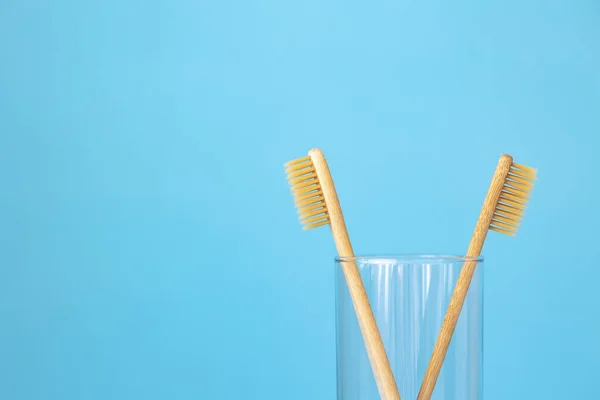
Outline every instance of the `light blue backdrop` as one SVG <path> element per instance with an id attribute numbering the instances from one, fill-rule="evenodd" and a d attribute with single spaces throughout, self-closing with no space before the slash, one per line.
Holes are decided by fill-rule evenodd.
<path id="1" fill-rule="evenodd" d="M 301 232 L 281 164 L 304 155 L 312 147 L 322 147 L 328 156 L 357 253 L 402 252 L 464 253 L 498 156 L 507 151 L 519 162 L 539 168 L 540 177 L 517 239 L 491 234 L 485 250 L 485 400 L 599 398 L 600 355 L 598 226 L 600 103 L 600 4 L 596 1 L 316 1 L 98 1 L 2 0 L 0 10 L 0 398 L 10 400 L 181 399 L 334 399 L 333 244 L 327 229 Z"/>

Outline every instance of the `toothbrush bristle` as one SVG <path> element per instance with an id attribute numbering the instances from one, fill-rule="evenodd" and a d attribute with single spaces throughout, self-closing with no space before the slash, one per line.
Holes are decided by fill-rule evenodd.
<path id="1" fill-rule="evenodd" d="M 292 193 L 294 197 L 295 205 L 298 210 L 299 218 L 305 230 L 310 229 L 329 224 L 329 217 L 321 187 L 310 156 L 306 156 L 289 162 L 285 164 L 288 183 L 290 184 Z"/>
<path id="2" fill-rule="evenodd" d="M 499 201 L 496 207 L 489 229 L 511 236 L 515 236 L 521 221 L 536 178 L 536 170 L 533 168 L 514 163 L 510 166 L 509 172 L 503 186 Z"/>

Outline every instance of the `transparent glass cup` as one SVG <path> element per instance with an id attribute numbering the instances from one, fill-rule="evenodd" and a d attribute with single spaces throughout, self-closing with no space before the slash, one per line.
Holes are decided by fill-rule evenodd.
<path id="1" fill-rule="evenodd" d="M 483 326 L 483 258 L 439 255 L 404 255 L 400 256 L 371 256 L 335 259 L 336 311 L 337 400 L 375 400 L 380 398 L 343 272 L 343 264 L 355 262 L 358 267 L 376 319 L 402 400 L 412 400 L 416 399 L 454 288 L 461 269 L 466 261 L 478 262 L 471 284 L 431 400 L 482 400 Z"/>

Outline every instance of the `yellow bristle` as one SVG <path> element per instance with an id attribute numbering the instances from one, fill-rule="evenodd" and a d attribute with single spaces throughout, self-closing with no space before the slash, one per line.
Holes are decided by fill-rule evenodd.
<path id="1" fill-rule="evenodd" d="M 315 228 L 322 226 L 327 225 L 330 223 L 329 219 L 322 221 L 321 222 L 310 225 L 304 226 L 303 229 L 306 230 L 312 229 Z"/>
<path id="2" fill-rule="evenodd" d="M 298 208 L 297 211 L 298 214 L 303 214 L 307 212 L 315 210 L 324 207 L 324 204 L 320 201 L 316 201 L 318 202 L 312 203 L 310 205 Z"/>
<path id="3" fill-rule="evenodd" d="M 294 201 L 301 224 L 305 230 L 310 229 L 329 224 L 329 217 L 321 187 L 310 156 L 291 161 L 285 164 L 288 183 L 290 184 L 292 193 L 294 197 Z"/>
<path id="4" fill-rule="evenodd" d="M 322 214 L 327 215 L 327 211 L 325 208 L 321 208 L 321 209 L 310 211 L 299 215 L 299 218 L 301 221 L 309 217 L 310 217 Z"/>
<path id="5" fill-rule="evenodd" d="M 510 167 L 501 192 L 498 203 L 494 212 L 490 227 L 489 229 L 511 236 L 515 236 L 524 214 L 524 211 L 534 185 L 534 181 L 536 178 L 536 169 L 518 164 L 513 163 Z"/>
<path id="6" fill-rule="evenodd" d="M 526 201 L 528 200 L 530 196 L 528 192 L 523 192 L 516 189 L 510 188 L 511 187 L 504 186 L 502 190 L 504 194 L 505 193 L 508 193 L 521 198 L 525 200 Z"/>
<path id="7" fill-rule="evenodd" d="M 516 233 L 511 231 L 504 230 L 496 227 L 492 225 L 488 228 L 491 230 L 501 233 L 511 236 L 516 236 Z"/>
<path id="8" fill-rule="evenodd" d="M 525 204 L 516 202 L 508 199 L 504 196 L 501 195 L 499 201 L 504 204 L 511 207 L 516 209 L 523 210 L 526 208 Z"/>
<path id="9" fill-rule="evenodd" d="M 514 181 L 527 187 L 532 188 L 533 186 L 533 182 L 528 180 L 524 179 L 517 175 L 512 173 L 509 173 L 508 178 L 509 180 Z"/>
<path id="10" fill-rule="evenodd" d="M 327 218 L 328 217 L 324 214 L 320 214 L 315 216 L 307 218 L 302 221 L 301 222 L 302 225 L 306 225 L 316 223 Z"/>
<path id="11" fill-rule="evenodd" d="M 531 189 L 531 187 L 527 185 L 516 182 L 510 179 L 510 174 L 505 181 L 504 187 L 507 187 L 515 189 L 522 191 L 527 191 Z"/>
<path id="12" fill-rule="evenodd" d="M 494 220 L 512 225 L 516 227 L 518 227 L 520 224 L 520 220 L 515 220 L 511 218 L 508 218 L 500 214 L 494 214 L 493 216 L 493 220 Z"/>
<path id="13" fill-rule="evenodd" d="M 493 215 L 496 216 L 504 217 L 516 222 L 520 222 L 523 218 L 523 214 L 519 214 L 511 213 L 510 212 L 505 210 L 506 209 L 499 208 L 497 207 Z"/>
<path id="14" fill-rule="evenodd" d="M 517 232 L 517 227 L 509 224 L 506 224 L 497 220 L 495 217 L 493 220 L 492 218 L 492 225 L 505 230 Z"/>
<path id="15" fill-rule="evenodd" d="M 288 179 L 300 176 L 310 172 L 314 172 L 316 170 L 313 168 L 302 168 L 304 169 L 296 170 L 291 171 L 293 172 L 288 173 Z"/>
<path id="16" fill-rule="evenodd" d="M 295 197 L 294 200 L 297 205 L 301 202 L 310 200 L 311 199 L 317 196 L 321 196 L 319 192 L 314 190 L 306 194 L 300 194 Z"/>
<path id="17" fill-rule="evenodd" d="M 510 218 L 514 218 L 515 219 L 520 218 L 524 215 L 524 211 L 523 210 L 515 209 L 500 203 L 498 203 L 494 214 L 500 213 Z"/>
<path id="18" fill-rule="evenodd" d="M 526 204 L 527 200 L 528 199 L 525 199 L 516 195 L 512 194 L 508 192 L 501 192 L 501 197 L 505 198 L 512 201 L 524 204 Z"/>
<path id="19" fill-rule="evenodd" d="M 317 196 L 319 197 L 312 197 L 308 199 L 301 201 L 300 201 L 296 199 L 295 202 L 296 207 L 299 208 L 309 204 L 311 204 L 318 201 L 324 201 L 324 197 L 321 195 Z"/>
<path id="20" fill-rule="evenodd" d="M 530 175 L 533 179 L 535 179 L 537 174 L 537 170 L 534 168 L 528 167 L 523 165 L 517 164 L 513 162 L 511 166 L 511 169 L 516 170 L 514 169 L 522 171 L 522 174 L 526 174 Z"/>
<path id="21" fill-rule="evenodd" d="M 305 182 L 313 182 L 314 184 L 314 179 L 318 178 L 317 177 L 316 173 L 312 172 L 311 173 L 307 173 L 304 171 L 299 171 L 303 173 L 301 176 L 298 176 L 294 178 L 289 177 L 288 179 L 288 183 L 293 186 L 298 183 Z"/>
<path id="22" fill-rule="evenodd" d="M 311 178 L 307 179 L 309 180 L 291 183 L 290 183 L 292 191 L 295 192 L 299 190 L 299 189 L 303 189 L 317 184 L 319 182 L 315 179 Z"/>
<path id="23" fill-rule="evenodd" d="M 312 166 L 312 162 L 310 158 L 310 156 L 306 156 L 295 160 L 293 160 L 283 165 L 286 167 L 287 167 L 301 163 L 311 161 L 311 164 Z"/>
<path id="24" fill-rule="evenodd" d="M 310 193 L 312 194 L 316 193 L 320 193 L 320 185 L 317 183 L 312 186 L 304 188 L 296 189 L 297 190 L 292 189 L 292 191 L 294 196 L 298 196 Z"/>

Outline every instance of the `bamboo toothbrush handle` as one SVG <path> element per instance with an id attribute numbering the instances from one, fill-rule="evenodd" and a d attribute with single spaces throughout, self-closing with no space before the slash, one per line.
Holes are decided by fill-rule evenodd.
<path id="1" fill-rule="evenodd" d="M 354 261 L 342 262 L 342 266 L 369 358 L 380 395 L 383 400 L 400 400 L 399 394 L 381 336 L 363 284 L 359 269 Z M 349 239 L 342 212 L 329 169 L 323 153 L 316 149 L 309 152 L 319 180 L 330 220 L 331 231 L 340 257 L 354 257 L 354 253 Z"/>
<path id="2" fill-rule="evenodd" d="M 418 395 L 417 400 L 430 400 L 432 394 L 461 312 L 477 263 L 473 261 L 467 261 L 461 270 L 453 293 L 427 369 Z M 503 155 L 500 159 L 487 194 L 467 252 L 467 257 L 479 257 L 491 223 L 494 212 L 499 200 L 501 192 L 513 159 L 508 155 Z"/>

